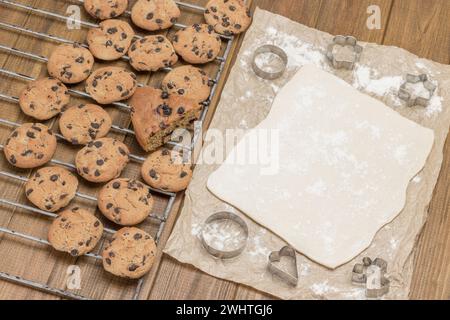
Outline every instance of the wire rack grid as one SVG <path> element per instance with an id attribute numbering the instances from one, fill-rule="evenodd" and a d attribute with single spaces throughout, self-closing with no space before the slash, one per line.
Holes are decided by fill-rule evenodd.
<path id="1" fill-rule="evenodd" d="M 92 298 L 70 290 L 52 287 L 47 284 L 7 273 L 0 270 L 0 279 L 65 298 L 81 300 Z M 223 55 L 219 57 L 214 62 L 218 64 L 214 78 L 210 78 L 212 82 L 211 94 L 208 100 L 204 102 L 201 115 L 198 123 L 201 128 L 206 116 L 211 102 L 216 93 L 218 84 L 221 79 L 224 67 L 229 58 L 232 45 L 235 40 L 233 36 L 221 36 L 224 43 Z M 177 194 L 161 190 L 151 189 L 154 193 L 167 198 L 167 202 L 162 214 L 150 214 L 148 219 L 159 225 L 154 237 L 157 245 L 159 241 L 176 198 Z M 6 22 L 0 20 L 0 30 L 2 29 L 25 35 L 58 43 L 75 43 L 74 41 L 55 35 L 23 27 L 19 25 Z M 70 19 L 65 15 L 14 1 L 0 0 L 0 5 L 51 19 L 55 19 L 64 22 Z M 56 218 L 57 214 L 45 211 L 17 201 L 0 198 L 0 204 L 4 206 L 21 209 L 28 214 L 41 216 L 50 219 Z M 44 63 L 48 61 L 47 57 L 4 45 L 0 43 L 0 51 Z M 41 244 L 51 249 L 48 241 L 25 233 L 16 231 L 0 226 L 0 233 Z M 34 77 L 0 67 L 0 75 L 24 81 L 35 81 Z M 27 177 L 0 169 L 0 176 L 22 184 L 27 181 Z M 205 9 L 200 6 L 176 1 L 177 5 L 182 9 L 195 11 L 202 14 Z M 135 281 L 132 299 L 138 299 L 146 277 Z M 125 136 L 134 136 L 134 130 L 117 125 L 113 125 L 112 130 Z M 76 197 L 90 202 L 95 209 L 97 201 L 96 196 L 84 193 L 77 192 Z M 56 159 L 51 159 L 50 164 L 62 166 L 74 171 L 76 167 L 71 163 Z M 0 99 L 18 105 L 19 97 L 0 92 Z M 101 260 L 100 247 L 94 252 L 87 254 L 79 259 L 90 259 L 96 261 Z M 91 100 L 89 94 L 79 90 L 69 88 L 70 95 Z M 6 119 L 0 118 L 0 125 L 16 128 L 22 124 Z M 194 130 L 193 138 L 188 147 L 191 151 L 201 136 L 199 130 Z M 130 111 L 129 105 L 123 102 L 114 102 L 112 106 L 125 111 Z M 146 158 L 132 153 L 129 158 L 134 162 L 142 163 Z M 81 20 L 80 25 L 89 28 L 96 28 L 99 24 Z M 104 232 L 105 236 L 113 234 L 118 229 L 105 227 Z M 67 4 L 82 4 L 84 0 L 66 0 Z M 57 142 L 66 143 L 64 137 L 56 132 Z M 187 26 L 177 22 L 172 28 L 179 29 Z M 131 12 L 127 11 L 123 15 L 128 18 Z M 168 72 L 172 68 L 164 68 L 163 71 Z M 145 86 L 146 84 L 140 82 L 137 86 Z M 126 55 L 121 60 L 129 60 Z M 143 36 L 136 35 L 137 40 Z M 0 144 L 0 150 L 4 145 Z"/>

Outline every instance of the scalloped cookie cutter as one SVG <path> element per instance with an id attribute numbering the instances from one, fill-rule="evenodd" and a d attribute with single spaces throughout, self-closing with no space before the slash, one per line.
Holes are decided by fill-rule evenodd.
<path id="1" fill-rule="evenodd" d="M 401 86 L 398 95 L 400 99 L 406 101 L 408 107 L 412 107 L 418 105 L 424 107 L 428 106 L 437 88 L 437 86 L 429 80 L 428 74 L 421 74 L 417 75 L 411 74 L 407 74 L 405 81 Z M 419 96 L 408 88 L 408 85 L 412 85 L 422 83 L 423 87 L 424 87 L 430 95 L 427 97 Z"/>
<path id="2" fill-rule="evenodd" d="M 256 75 L 261 78 L 268 80 L 275 80 L 283 75 L 287 67 L 288 61 L 288 57 L 284 50 L 277 46 L 273 45 L 264 45 L 258 48 L 257 48 L 253 55 L 252 62 L 252 68 Z M 277 55 L 281 60 L 283 64 L 281 69 L 277 71 L 273 72 L 269 72 L 260 68 L 257 64 L 256 60 L 258 56 L 265 53 L 271 53 Z"/>
<path id="3" fill-rule="evenodd" d="M 270 253 L 269 257 L 268 268 L 271 273 L 277 276 L 289 284 L 295 287 L 298 283 L 298 277 L 297 260 L 295 250 L 289 246 L 285 246 L 278 251 L 274 251 Z M 278 264 L 283 256 L 292 258 L 294 269 L 295 270 L 293 274 L 278 267 Z"/>
<path id="4" fill-rule="evenodd" d="M 365 293 L 367 298 L 375 299 L 381 297 L 389 292 L 390 281 L 385 277 L 387 270 L 387 262 L 380 258 L 376 258 L 373 262 L 369 257 L 365 257 L 362 264 L 359 263 L 354 266 L 352 273 L 352 283 L 356 285 L 363 285 L 366 289 Z"/>
<path id="5" fill-rule="evenodd" d="M 208 252 L 208 253 L 217 258 L 222 259 L 230 259 L 235 257 L 241 254 L 244 250 L 247 244 L 249 233 L 248 227 L 245 221 L 241 218 L 232 212 L 222 211 L 213 214 L 206 219 L 204 226 L 201 232 L 201 240 L 204 247 Z M 242 229 L 244 236 L 243 240 L 239 242 L 239 246 L 235 249 L 231 250 L 225 250 L 214 247 L 215 246 L 207 242 L 207 238 L 205 235 L 207 226 L 216 221 L 231 221 L 236 224 Z"/>
<path id="6" fill-rule="evenodd" d="M 359 60 L 362 52 L 363 51 L 363 47 L 359 45 L 357 39 L 352 36 L 348 36 L 338 35 L 333 38 L 333 42 L 328 45 L 326 55 L 333 67 L 337 69 L 342 69 L 342 68 L 350 70 L 354 69 L 355 65 Z M 339 47 L 338 46 L 343 48 L 348 46 L 348 47 L 352 48 L 352 53 L 351 57 L 347 58 L 343 58 L 341 59 L 336 57 L 335 52 L 335 47 Z"/>

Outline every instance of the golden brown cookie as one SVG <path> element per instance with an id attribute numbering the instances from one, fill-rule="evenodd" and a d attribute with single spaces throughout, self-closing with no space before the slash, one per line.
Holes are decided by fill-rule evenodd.
<path id="1" fill-rule="evenodd" d="M 175 34 L 172 41 L 176 52 L 186 61 L 193 64 L 203 64 L 214 60 L 220 52 L 222 42 L 219 35 L 215 33 L 213 27 L 205 24 L 195 24 L 179 31 Z"/>
<path id="2" fill-rule="evenodd" d="M 81 82 L 90 76 L 94 62 L 94 58 L 89 50 L 77 44 L 62 44 L 53 51 L 50 56 L 47 64 L 48 72 L 51 76 L 56 78 L 65 83 L 71 84 Z"/>
<path id="3" fill-rule="evenodd" d="M 94 215 L 86 210 L 76 207 L 62 211 L 59 215 L 53 222 L 50 227 L 48 233 L 48 240 L 54 249 L 60 251 L 69 253 L 73 256 L 81 256 L 93 250 L 102 236 L 103 230 L 103 225 Z"/>
<path id="4" fill-rule="evenodd" d="M 156 71 L 164 67 L 169 67 L 173 65 L 178 61 L 178 57 L 171 43 L 165 36 L 159 35 L 147 36 L 133 43 L 129 51 L 130 63 L 135 70 L 142 71 Z"/>
<path id="5" fill-rule="evenodd" d="M 176 95 L 171 95 L 161 90 L 150 87 L 143 87 L 137 89 L 135 94 L 130 101 L 132 110 L 131 117 L 137 141 L 145 151 L 150 151 L 154 150 L 170 140 L 172 134 L 176 129 L 187 128 L 199 117 L 201 110 L 201 106 L 192 100 Z"/>
<path id="6" fill-rule="evenodd" d="M 86 105 L 82 104 L 78 106 L 73 106 L 64 111 L 59 120 L 59 127 L 61 132 L 65 139 L 73 144 L 86 144 L 92 141 L 107 135 L 112 125 L 112 121 L 108 113 L 100 106 L 93 104 L 88 104 Z"/>
<path id="7" fill-rule="evenodd" d="M 206 9 L 204 14 L 206 22 L 210 25 L 213 26 L 215 31 L 221 34 L 230 36 L 236 34 L 242 33 L 248 28 L 251 23 L 251 16 L 249 8 L 245 4 L 243 0 L 210 0 L 206 6 Z"/>
<path id="8" fill-rule="evenodd" d="M 200 103 L 208 99 L 211 91 L 212 83 L 206 74 L 203 70 L 189 65 L 178 67 L 168 73 L 162 82 L 162 89 L 168 93 L 177 95 L 194 100 L 196 103 Z"/>
<path id="9" fill-rule="evenodd" d="M 27 87 L 21 92 L 19 99 L 19 104 L 23 112 L 27 115 L 39 120 L 47 120 L 55 116 L 65 108 L 69 102 L 70 96 L 65 85 L 60 81 L 54 78 L 41 78 L 29 83 Z"/>
<path id="10" fill-rule="evenodd" d="M 75 163 L 78 173 L 84 178 L 89 181 L 98 183 L 109 181 L 118 177 L 129 161 L 129 149 L 125 144 L 117 140 L 110 138 L 101 138 L 91 142 L 77 153 Z"/>
<path id="11" fill-rule="evenodd" d="M 96 101 L 101 104 L 107 104 L 127 99 L 133 95 L 137 87 L 136 76 L 135 74 L 119 67 L 105 67 L 97 70 L 86 80 L 86 92 Z"/>
<path id="12" fill-rule="evenodd" d="M 104 250 L 102 254 L 103 260 L 103 266 L 105 270 L 120 277 L 135 279 L 139 278 L 146 274 L 151 268 L 153 264 L 157 250 L 155 242 L 151 236 L 142 230 L 134 227 L 125 227 L 115 233 L 109 245 Z"/>
<path id="13" fill-rule="evenodd" d="M 181 13 L 176 3 L 172 0 L 138 0 L 133 7 L 131 11 L 131 18 L 134 24 L 145 30 L 153 31 L 170 28 L 176 21 L 178 17 L 180 17 Z"/>
<path id="14" fill-rule="evenodd" d="M 39 208 L 50 212 L 54 212 L 68 205 L 75 196 L 78 186 L 78 180 L 72 173 L 65 169 L 60 167 L 45 167 L 36 171 L 30 179 L 25 183 L 25 193 L 30 202 L 31 202 Z"/>
<path id="15" fill-rule="evenodd" d="M 144 163 L 141 168 L 141 173 L 144 181 L 154 188 L 172 192 L 177 192 L 186 189 L 192 177 L 192 171 L 191 164 L 185 161 L 184 160 L 182 155 L 178 152 L 163 148 L 150 154 Z"/>
<path id="16" fill-rule="evenodd" d="M 126 54 L 130 46 L 135 33 L 129 24 L 124 21 L 116 19 L 104 20 L 99 24 L 99 28 L 94 28 L 90 29 L 87 35 L 87 42 L 89 46 L 89 49 L 96 58 L 109 61 L 118 59 Z"/>
<path id="17" fill-rule="evenodd" d="M 114 18 L 119 16 L 125 12 L 128 6 L 128 0 L 84 0 L 84 6 L 86 10 L 90 15 L 94 17 L 102 20 Z"/>
<path id="18" fill-rule="evenodd" d="M 143 183 L 134 179 L 120 178 L 111 181 L 100 190 L 98 197 L 98 207 L 105 217 L 119 225 L 130 226 L 138 224 L 145 220 L 150 214 L 153 208 L 154 203 L 150 189 L 150 188 Z"/>
<path id="19" fill-rule="evenodd" d="M 4 151 L 6 158 L 10 164 L 20 168 L 33 168 L 38 167 L 50 161 L 56 151 L 57 143 L 56 137 L 54 135 L 47 126 L 39 123 L 25 123 L 13 131 L 6 141 Z"/>

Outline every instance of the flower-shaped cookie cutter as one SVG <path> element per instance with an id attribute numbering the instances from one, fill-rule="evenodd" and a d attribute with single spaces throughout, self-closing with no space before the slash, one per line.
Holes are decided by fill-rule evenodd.
<path id="1" fill-rule="evenodd" d="M 247 244 L 249 233 L 248 227 L 245 221 L 237 215 L 231 212 L 223 211 L 212 214 L 205 220 L 204 226 L 201 232 L 201 240 L 204 247 L 208 252 L 208 253 L 217 258 L 222 259 L 230 259 L 235 257 L 241 254 L 244 250 Z M 207 237 L 206 233 L 207 227 L 211 224 L 217 221 L 229 221 L 234 223 L 238 225 L 242 230 L 244 237 L 243 241 L 240 241 L 237 248 L 230 250 L 226 250 L 219 248 L 215 247 L 214 244 L 209 243 Z"/>
<path id="2" fill-rule="evenodd" d="M 366 290 L 365 293 L 367 298 L 377 299 L 381 297 L 389 292 L 390 281 L 385 277 L 387 270 L 387 262 L 381 258 L 377 258 L 372 261 L 369 257 L 365 257 L 362 264 L 359 263 L 354 266 L 352 273 L 352 283 L 356 285 L 360 285 L 365 286 Z"/>
<path id="3" fill-rule="evenodd" d="M 352 36 L 348 36 L 338 35 L 333 38 L 333 42 L 328 45 L 326 55 L 333 67 L 337 69 L 342 69 L 342 68 L 350 70 L 354 69 L 355 65 L 359 60 L 362 52 L 363 51 L 363 47 L 359 45 L 357 39 Z M 347 57 L 338 57 L 336 53 L 336 48 L 343 48 L 348 46 L 351 50 L 351 54 Z"/>
<path id="4" fill-rule="evenodd" d="M 412 107 L 418 105 L 423 107 L 427 107 L 437 88 L 435 84 L 429 80 L 428 74 L 421 74 L 417 75 L 411 74 L 407 74 L 405 81 L 401 86 L 398 95 L 400 99 L 406 101 L 408 107 Z M 412 90 L 410 86 L 420 83 L 422 83 L 423 86 L 428 93 L 426 97 L 419 95 Z"/>
<path id="5" fill-rule="evenodd" d="M 298 283 L 298 277 L 297 260 L 295 250 L 289 246 L 285 246 L 278 251 L 274 251 L 270 253 L 269 257 L 268 268 L 271 273 L 277 276 L 289 284 L 295 287 Z M 278 264 L 283 256 L 290 257 L 293 264 L 293 274 L 287 271 L 280 268 Z"/>

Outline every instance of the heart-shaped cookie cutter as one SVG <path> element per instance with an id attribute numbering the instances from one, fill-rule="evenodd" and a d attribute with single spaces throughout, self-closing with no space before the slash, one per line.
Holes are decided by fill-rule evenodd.
<path id="1" fill-rule="evenodd" d="M 362 264 L 359 263 L 355 265 L 352 271 L 352 283 L 356 285 L 360 285 L 365 286 L 366 290 L 365 293 L 367 298 L 375 299 L 381 297 L 389 292 L 390 281 L 385 277 L 387 270 L 387 262 L 381 258 L 377 258 L 372 261 L 369 257 L 365 257 Z"/>
<path id="2" fill-rule="evenodd" d="M 278 251 L 274 251 L 270 253 L 269 257 L 268 268 L 271 273 L 277 276 L 291 285 L 295 287 L 298 283 L 298 277 L 297 260 L 295 250 L 289 246 L 285 246 Z M 281 262 L 281 258 L 283 256 L 292 258 L 295 270 L 293 274 L 278 267 L 277 263 Z"/>
<path id="3" fill-rule="evenodd" d="M 407 74 L 406 77 L 405 82 L 402 84 L 398 93 L 399 98 L 406 101 L 408 107 L 412 107 L 418 105 L 424 107 L 428 106 L 437 88 L 435 84 L 429 80 L 428 74 L 413 75 L 415 74 Z M 421 82 L 424 88 L 429 92 L 429 98 L 421 97 L 416 95 L 408 89 L 408 84 L 416 84 Z"/>
<path id="4" fill-rule="evenodd" d="M 357 39 L 352 36 L 348 36 L 338 35 L 333 38 L 333 42 L 328 45 L 326 55 L 333 67 L 337 69 L 342 69 L 342 68 L 350 70 L 354 69 L 355 65 L 359 60 L 362 52 L 363 51 L 363 47 L 359 45 Z M 343 47 L 348 46 L 352 48 L 354 54 L 352 59 L 337 59 L 334 52 L 334 48 L 337 46 Z"/>
<path id="5" fill-rule="evenodd" d="M 208 253 L 217 258 L 222 259 L 230 259 L 235 257 L 241 254 L 246 247 L 249 233 L 248 227 L 245 221 L 234 213 L 225 211 L 221 211 L 213 214 L 206 219 L 204 226 L 201 232 L 201 240 L 204 247 L 208 252 Z M 235 223 L 242 229 L 244 237 L 243 241 L 240 242 L 238 248 L 231 250 L 223 250 L 215 247 L 207 241 L 206 231 L 208 226 L 212 223 L 216 221 L 222 221 L 231 221 Z"/>

